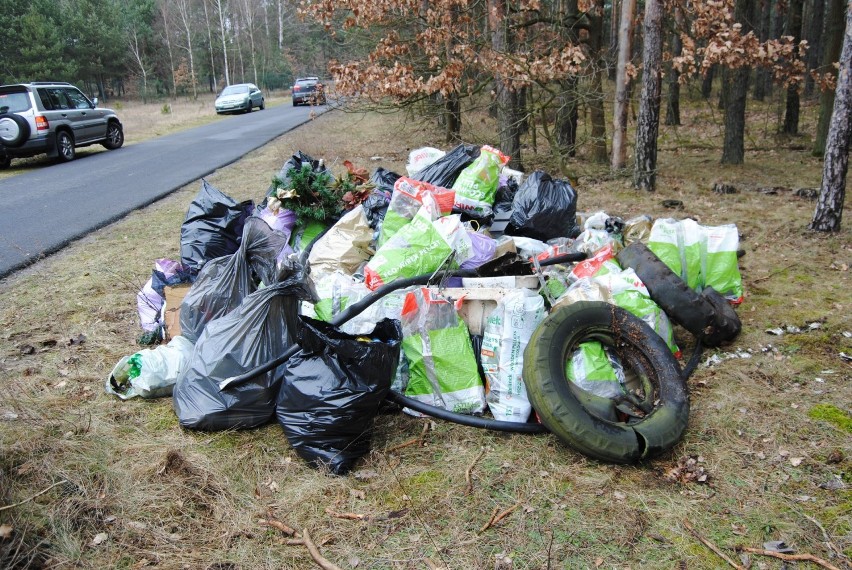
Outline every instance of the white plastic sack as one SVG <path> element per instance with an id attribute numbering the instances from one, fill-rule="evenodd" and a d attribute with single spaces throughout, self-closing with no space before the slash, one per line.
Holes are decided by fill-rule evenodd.
<path id="1" fill-rule="evenodd" d="M 194 344 L 183 336 L 176 336 L 166 345 L 161 345 L 154 349 L 144 349 L 132 355 L 126 356 L 119 360 L 106 380 L 106 392 L 113 394 L 124 400 L 136 397 L 151 398 L 171 396 L 175 383 L 187 367 L 192 355 Z"/>
<path id="2" fill-rule="evenodd" d="M 522 376 L 524 351 L 530 338 L 545 316 L 544 298 L 527 288 L 513 291 L 499 302 L 497 307 L 489 316 L 484 330 L 481 352 L 481 363 L 489 384 L 489 391 L 486 396 L 486 401 L 495 419 L 502 421 L 519 422 L 526 422 L 532 410 Z"/>
<path id="3" fill-rule="evenodd" d="M 436 148 L 428 147 L 424 147 L 410 152 L 408 163 L 406 169 L 409 176 L 412 176 L 418 172 L 436 161 L 446 155 L 446 152 Z"/>

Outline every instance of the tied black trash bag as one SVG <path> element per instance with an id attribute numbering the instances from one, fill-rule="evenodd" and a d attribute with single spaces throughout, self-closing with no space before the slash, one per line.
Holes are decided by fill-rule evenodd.
<path id="1" fill-rule="evenodd" d="M 411 176 L 415 180 L 424 181 L 443 188 L 451 188 L 461 172 L 475 160 L 480 154 L 480 147 L 478 146 L 460 144 L 441 158 Z"/>
<path id="2" fill-rule="evenodd" d="M 380 167 L 374 171 L 370 181 L 377 186 L 371 193 L 369 197 L 363 203 L 364 213 L 371 228 L 378 229 L 382 222 L 387 211 L 391 196 L 393 192 L 395 183 L 400 177 L 400 175 Z"/>
<path id="3" fill-rule="evenodd" d="M 534 171 L 523 183 L 515 195 L 513 203 L 513 211 L 505 234 L 529 237 L 544 241 L 558 237 L 568 237 L 574 232 L 576 224 L 576 208 L 577 196 L 576 192 L 567 180 L 554 180 L 544 171 Z"/>
<path id="4" fill-rule="evenodd" d="M 202 188 L 191 203 L 181 228 L 181 261 L 194 276 L 207 261 L 234 253 L 238 249 L 245 221 L 252 213 L 255 204 L 250 200 L 239 203 L 202 179 Z"/>
<path id="5" fill-rule="evenodd" d="M 205 264 L 181 304 L 180 321 L 182 335 L 194 343 L 198 340 L 206 324 L 216 318 L 228 313 L 240 304 L 245 297 L 256 290 L 258 280 L 268 285 L 281 279 L 277 265 L 277 256 L 287 244 L 287 236 L 273 230 L 260 218 L 252 217 L 245 221 L 240 248 L 231 255 L 215 259 Z"/>
<path id="6" fill-rule="evenodd" d="M 173 393 L 173 404 L 180 423 L 184 427 L 209 431 L 252 428 L 266 423 L 272 419 L 281 378 L 280 366 L 243 383 L 230 386 L 220 391 L 219 382 L 266 363 L 279 356 L 295 342 L 299 325 L 298 314 L 299 299 L 316 301 L 311 282 L 299 271 L 283 281 L 260 290 L 248 296 L 236 310 L 209 323 L 197 342 L 186 371 L 178 380 Z"/>
<path id="7" fill-rule="evenodd" d="M 381 320 L 370 334 L 357 336 L 349 335 L 328 323 L 300 316 L 302 323 L 299 341 L 301 350 L 282 365 L 281 372 L 283 379 L 276 408 L 277 418 L 291 444 L 300 456 L 315 467 L 326 467 L 334 474 L 343 475 L 353 467 L 357 460 L 369 452 L 373 420 L 388 392 L 399 361 L 402 335 L 399 321 L 388 319 Z"/>

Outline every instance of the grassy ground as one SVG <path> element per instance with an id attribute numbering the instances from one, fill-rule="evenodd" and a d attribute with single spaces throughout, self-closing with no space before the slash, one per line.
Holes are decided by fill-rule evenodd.
<path id="1" fill-rule="evenodd" d="M 741 233 L 746 300 L 738 310 L 745 330 L 731 346 L 707 354 L 722 356 L 720 364 L 699 368 L 689 381 L 693 408 L 686 436 L 671 452 L 637 467 L 602 465 L 568 449 L 552 436 L 507 435 L 395 414 L 378 417 L 371 453 L 348 477 L 331 477 L 305 467 L 275 424 L 253 431 L 205 434 L 180 429 L 168 400 L 121 402 L 103 393 L 103 381 L 119 358 L 134 351 L 139 330 L 134 293 L 150 274 L 154 258 L 178 258 L 180 225 L 197 183 L 78 242 L 0 283 L 0 501 L 0 514 L 0 566 L 70 568 L 308 569 L 316 567 L 303 545 L 288 545 L 279 531 L 257 523 L 272 517 L 298 529 L 309 529 L 325 557 L 346 569 L 722 568 L 728 566 L 690 533 L 688 526 L 744 565 L 736 548 L 777 540 L 843 568 L 852 568 L 852 427 L 852 368 L 838 353 L 852 354 L 852 233 L 849 221 L 838 235 L 819 235 L 806 231 L 815 203 L 788 190 L 819 185 L 820 162 L 799 149 L 808 139 L 778 139 L 761 125 L 775 121 L 771 104 L 754 112 L 745 166 L 722 167 L 714 110 L 694 102 L 681 128 L 662 128 L 659 191 L 643 195 L 630 189 L 629 179 L 577 160 L 579 209 L 620 215 L 691 216 L 706 224 L 736 223 Z M 339 173 L 344 158 L 371 169 L 379 164 L 401 173 L 409 150 L 428 144 L 441 146 L 439 133 L 393 116 L 328 113 L 208 177 L 211 183 L 238 199 L 260 199 L 272 175 L 296 149 L 324 159 Z M 770 336 L 766 329 L 819 322 L 810 332 Z M 780 560 L 751 555 L 752 568 L 782 568 Z M 733 183 L 739 193 L 719 196 L 710 189 L 714 181 Z M 502 520 L 483 531 L 493 512 L 513 509 Z M 662 200 L 682 200 L 683 210 L 665 209 Z M 483 138 L 472 125 L 465 125 L 468 140 Z M 806 132 L 812 132 L 813 109 L 806 109 Z M 363 515 L 360 520 L 336 517 L 335 512 Z M 422 435 L 422 444 L 394 447 Z M 527 150 L 528 169 L 540 162 Z M 759 190 L 778 186 L 774 195 Z"/>

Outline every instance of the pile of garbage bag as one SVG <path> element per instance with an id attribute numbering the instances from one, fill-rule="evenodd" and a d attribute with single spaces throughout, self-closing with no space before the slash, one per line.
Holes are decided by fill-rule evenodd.
<path id="1" fill-rule="evenodd" d="M 732 305 L 743 301 L 742 281 L 737 265 L 738 233 L 735 225 L 705 227 L 690 219 L 623 218 L 603 212 L 578 212 L 578 193 L 570 182 L 539 171 L 528 174 L 505 168 L 510 158 L 491 146 L 460 145 L 446 152 L 429 147 L 412 151 L 404 175 L 378 167 L 371 175 L 347 162 L 347 173 L 335 179 L 323 161 L 298 152 L 278 171 L 260 204 L 237 202 L 204 181 L 181 226 L 181 260 L 156 259 L 151 279 L 136 295 L 140 323 L 146 333 L 165 343 L 122 358 L 106 380 L 106 390 L 122 398 L 171 396 L 181 427 L 204 430 L 248 429 L 278 420 L 291 445 L 310 465 L 343 475 L 368 452 L 374 418 L 386 398 L 403 404 L 405 413 L 434 415 L 464 424 L 510 431 L 550 431 L 577 450 L 602 460 L 632 463 L 674 446 L 685 429 L 689 406 L 675 324 L 694 334 L 696 350 L 732 340 L 741 328 Z"/>

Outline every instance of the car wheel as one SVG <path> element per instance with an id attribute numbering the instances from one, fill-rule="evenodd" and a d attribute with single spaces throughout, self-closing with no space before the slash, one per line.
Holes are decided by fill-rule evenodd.
<path id="1" fill-rule="evenodd" d="M 296 100 L 294 99 L 292 102 L 293 107 L 299 106 L 298 105 L 298 104 Z"/>
<path id="2" fill-rule="evenodd" d="M 124 140 L 123 130 L 121 125 L 115 121 L 110 121 L 107 128 L 106 138 L 102 145 L 109 150 L 119 149 L 123 144 Z"/>
<path id="3" fill-rule="evenodd" d="M 602 302 L 578 302 L 560 307 L 549 315 L 534 332 L 524 353 L 523 376 L 530 401 L 544 425 L 568 445 L 589 456 L 609 462 L 632 463 L 667 450 L 679 440 L 688 423 L 689 403 L 686 385 L 677 362 L 663 339 L 641 320 L 622 308 Z M 626 391 L 621 397 L 613 399 L 596 396 L 582 389 L 569 380 L 566 373 L 566 362 L 581 342 L 596 340 L 611 348 L 617 355 L 627 370 L 631 370 L 639 378 L 639 388 Z"/>
<path id="4" fill-rule="evenodd" d="M 4 157 L 0 157 L 0 170 L 3 170 L 8 169 L 11 163 L 11 158 L 7 156 L 2 156 Z"/>
<path id="5" fill-rule="evenodd" d="M 76 155 L 74 143 L 74 140 L 71 134 L 66 131 L 59 131 L 56 135 L 56 143 L 57 157 L 60 162 L 69 162 L 73 160 Z"/>
<path id="6" fill-rule="evenodd" d="M 245 111 L 246 114 L 251 113 L 253 109 L 253 105 L 251 101 L 250 100 Z"/>
<path id="7" fill-rule="evenodd" d="M 259 110 L 264 110 L 265 108 L 265 99 L 262 98 L 259 106 Z"/>
<path id="8" fill-rule="evenodd" d="M 20 147 L 29 138 L 30 132 L 30 127 L 28 122 L 22 117 L 16 114 L 10 113 L 0 115 L 0 141 L 5 146 L 13 148 Z"/>

